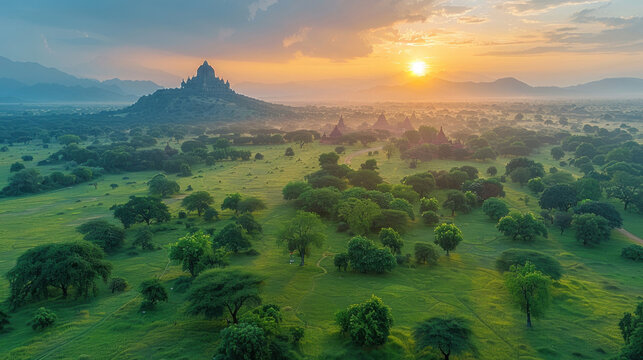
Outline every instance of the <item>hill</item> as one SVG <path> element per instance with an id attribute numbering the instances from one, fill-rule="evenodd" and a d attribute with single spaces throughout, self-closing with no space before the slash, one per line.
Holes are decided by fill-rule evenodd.
<path id="1" fill-rule="evenodd" d="M 269 103 L 239 94 L 232 90 L 229 83 L 216 76 L 214 69 L 205 61 L 197 70 L 197 75 L 182 82 L 180 88 L 158 90 L 151 95 L 143 96 L 133 105 L 123 109 L 120 113 L 144 119 L 183 121 L 200 120 L 218 121 L 223 120 L 241 120 L 255 117 L 270 118 L 284 117 L 292 114 L 292 109 L 286 106 Z"/>

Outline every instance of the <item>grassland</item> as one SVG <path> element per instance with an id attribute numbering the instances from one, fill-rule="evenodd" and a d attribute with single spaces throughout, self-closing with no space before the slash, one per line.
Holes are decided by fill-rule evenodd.
<path id="1" fill-rule="evenodd" d="M 176 178 L 183 189 L 190 185 L 196 190 L 207 190 L 220 202 L 227 193 L 238 192 L 263 198 L 269 207 L 257 215 L 265 234 L 252 245 L 261 254 L 255 257 L 239 256 L 232 259 L 232 265 L 256 272 L 266 278 L 262 293 L 265 302 L 282 305 L 287 323 L 305 325 L 306 333 L 300 350 L 306 358 L 413 359 L 413 346 L 410 334 L 416 322 L 431 316 L 453 313 L 470 319 L 480 359 L 604 359 L 617 352 L 622 342 L 617 324 L 623 312 L 632 310 L 637 302 L 643 300 L 643 281 L 639 264 L 623 260 L 618 254 L 630 242 L 614 231 L 611 240 L 593 248 L 584 248 L 576 242 L 571 230 L 562 235 L 552 228 L 548 239 L 540 239 L 531 244 L 515 243 L 501 236 L 480 209 L 454 219 L 466 238 L 449 259 L 443 256 L 435 266 L 398 267 L 389 275 L 374 275 L 338 272 L 332 266 L 332 254 L 344 251 L 349 237 L 346 233 L 335 233 L 333 222 L 328 222 L 327 241 L 322 249 L 315 249 L 304 268 L 288 264 L 289 255 L 276 245 L 276 232 L 296 211 L 281 198 L 281 189 L 285 184 L 317 169 L 317 155 L 332 150 L 332 146 L 309 144 L 291 159 L 283 156 L 285 146 L 257 146 L 248 149 L 266 155 L 263 161 L 230 162 L 194 169 L 194 178 Z M 26 306 L 11 314 L 11 331 L 0 334 L 0 359 L 210 359 L 217 345 L 217 334 L 225 324 L 221 321 L 208 321 L 183 314 L 185 294 L 171 290 L 169 303 L 162 303 L 155 312 L 139 312 L 138 283 L 158 275 L 170 290 L 176 277 L 185 275 L 176 264 L 169 263 L 165 249 L 148 252 L 131 250 L 127 247 L 108 258 L 114 265 L 113 275 L 125 277 L 132 287 L 129 291 L 112 295 L 103 285 L 99 296 L 91 299 L 53 300 Z M 85 184 L 31 196 L 0 199 L 0 273 L 7 273 L 21 253 L 35 245 L 81 239 L 74 227 L 92 218 L 111 218 L 110 205 L 125 202 L 129 195 L 147 194 L 146 181 L 153 176 L 153 171 L 102 176 L 98 181 L 98 188 Z M 495 269 L 494 262 L 499 253 L 508 248 L 527 248 L 542 251 L 557 258 L 564 265 L 565 275 L 555 284 L 552 305 L 544 318 L 536 320 L 532 330 L 526 329 L 524 315 L 511 304 L 500 274 Z M 373 293 L 392 308 L 395 323 L 389 343 L 382 348 L 366 351 L 354 348 L 340 336 L 334 322 L 334 313 L 350 304 L 366 300 Z M 432 161 L 411 169 L 402 161 L 375 154 L 382 176 L 394 184 L 405 175 L 430 169 L 449 169 L 454 166 L 475 165 L 483 175 L 488 166 L 495 165 L 502 173 L 506 159 L 489 162 Z M 56 149 L 37 149 L 29 145 L 16 145 L 7 153 L 0 154 L 0 184 L 4 185 L 9 165 L 23 154 L 32 154 L 37 162 Z M 537 199 L 524 188 L 507 182 L 505 188 L 509 205 L 516 210 L 538 212 Z M 35 308 L 46 305 L 59 315 L 59 323 L 40 334 L 26 325 Z M 432 230 L 416 220 L 405 235 L 404 253 L 411 252 L 415 241 L 433 242 Z M 169 230 L 156 233 L 153 241 L 162 248 L 186 233 L 185 225 L 173 220 Z M 643 237 L 640 215 L 625 214 L 625 229 Z M 193 218 L 192 223 L 202 228 L 222 228 L 231 214 L 223 213 L 223 220 L 211 224 Z M 557 164 L 548 156 L 548 148 L 534 156 L 548 168 Z M 166 200 L 174 214 L 179 210 L 180 196 Z M 8 297 L 8 282 L 4 278 L 0 282 L 0 299 Z M 370 156 L 364 154 L 351 159 L 355 168 Z M 361 147 L 348 147 L 347 153 L 358 151 Z M 120 185 L 115 190 L 108 187 L 112 182 Z"/>

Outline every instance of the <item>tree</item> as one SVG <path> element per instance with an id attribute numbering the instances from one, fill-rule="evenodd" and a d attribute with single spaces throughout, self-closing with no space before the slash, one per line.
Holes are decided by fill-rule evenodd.
<path id="1" fill-rule="evenodd" d="M 165 288 L 158 279 L 150 279 L 142 282 L 140 286 L 140 292 L 144 300 L 141 306 L 144 309 L 153 309 L 157 303 L 162 301 L 167 303 L 168 299 L 168 294 Z"/>
<path id="2" fill-rule="evenodd" d="M 419 242 L 415 244 L 414 251 L 415 258 L 418 263 L 426 263 L 433 264 L 437 262 L 439 255 L 435 247 L 430 244 L 426 243 L 421 243 Z"/>
<path id="3" fill-rule="evenodd" d="M 204 213 L 203 217 L 205 221 L 210 222 L 216 219 L 217 221 L 219 218 L 219 214 L 217 210 L 211 207 L 207 207 L 204 212 Z"/>
<path id="4" fill-rule="evenodd" d="M 532 328 L 531 317 L 540 317 L 549 304 L 551 282 L 550 278 L 536 269 L 535 265 L 530 262 L 526 262 L 524 266 L 516 265 L 512 265 L 509 272 L 505 276 L 506 285 L 514 301 L 527 316 L 527 327 Z"/>
<path id="5" fill-rule="evenodd" d="M 286 246 L 288 250 L 292 252 L 297 251 L 301 259 L 300 266 L 304 266 L 304 258 L 310 254 L 312 246 L 320 248 L 325 240 L 325 236 L 324 232 L 325 228 L 318 215 L 313 213 L 300 211 L 281 231 L 279 234 L 278 242 Z"/>
<path id="6" fill-rule="evenodd" d="M 9 315 L 4 312 L 1 309 L 0 311 L 0 331 L 3 331 L 5 327 L 6 326 L 11 322 L 7 319 L 9 319 Z"/>
<path id="7" fill-rule="evenodd" d="M 21 170 L 25 169 L 25 168 L 24 164 L 19 162 L 14 162 L 10 167 L 10 172 L 17 172 Z"/>
<path id="8" fill-rule="evenodd" d="M 43 307 L 39 307 L 41 308 L 37 309 L 29 323 L 31 324 L 33 330 L 41 331 L 55 323 L 57 319 L 57 315 L 53 311 Z"/>
<path id="9" fill-rule="evenodd" d="M 578 202 L 577 195 L 575 189 L 569 185 L 563 184 L 552 186 L 544 190 L 540 197 L 539 202 L 540 207 L 544 209 L 556 209 L 562 211 L 566 211 Z"/>
<path id="10" fill-rule="evenodd" d="M 28 193 L 36 193 L 40 191 L 42 187 L 43 178 L 40 174 L 38 170 L 31 168 L 33 169 L 23 169 L 13 174 L 9 179 L 9 183 L 6 187 L 2 189 L 2 194 L 10 196 L 16 196 Z"/>
<path id="11" fill-rule="evenodd" d="M 635 261 L 643 261 L 643 246 L 637 245 L 638 244 L 633 244 L 631 245 L 626 247 L 622 249 L 621 253 L 621 257 Z"/>
<path id="12" fill-rule="evenodd" d="M 519 167 L 510 173 L 509 175 L 512 181 L 518 183 L 522 186 L 523 186 L 528 183 L 529 180 L 533 178 L 531 169 L 530 168 L 524 167 Z"/>
<path id="13" fill-rule="evenodd" d="M 177 193 L 181 190 L 179 184 L 175 181 L 170 180 L 163 174 L 158 174 L 148 181 L 149 192 L 153 195 L 164 197 Z"/>
<path id="14" fill-rule="evenodd" d="M 88 296 L 92 293 L 97 292 L 96 279 L 101 278 L 106 282 L 109 277 L 112 268 L 111 264 L 104 260 L 104 253 L 102 249 L 90 242 L 72 242 L 41 245 L 28 250 L 18 258 L 16 264 L 7 274 L 10 286 L 10 304 L 14 308 L 29 301 L 49 298 L 50 288 L 57 288 L 61 290 L 63 298 L 67 297 L 70 288 L 74 288 L 79 296 Z"/>
<path id="15" fill-rule="evenodd" d="M 609 222 L 601 216 L 590 213 L 585 213 L 587 214 L 575 215 L 573 219 L 573 223 L 576 229 L 576 237 L 578 241 L 582 242 L 585 246 L 597 244 L 604 240 L 609 240 L 611 230 L 609 226 Z"/>
<path id="16" fill-rule="evenodd" d="M 400 233 L 403 233 L 408 225 L 409 219 L 408 214 L 403 211 L 398 210 L 386 209 L 382 209 L 380 215 L 379 215 L 373 219 L 373 223 L 372 230 L 378 231 L 382 228 L 389 227 Z"/>
<path id="17" fill-rule="evenodd" d="M 449 360 L 450 356 L 462 353 L 468 350 L 475 350 L 471 338 L 471 331 L 466 320 L 455 317 L 433 317 L 422 322 L 415 327 L 413 334 L 417 349 L 420 350 L 430 347 L 440 351 L 445 360 Z"/>
<path id="18" fill-rule="evenodd" d="M 380 214 L 380 210 L 379 206 L 369 199 L 362 200 L 355 198 L 350 198 L 340 204 L 338 208 L 338 215 L 348 224 L 350 228 L 355 234 L 362 235 L 366 234 L 370 228 L 374 219 Z"/>
<path id="19" fill-rule="evenodd" d="M 235 221 L 237 224 L 241 225 L 244 230 L 249 234 L 253 235 L 260 234 L 263 230 L 262 226 L 255 219 L 253 215 L 249 213 L 245 213 L 238 217 Z"/>
<path id="20" fill-rule="evenodd" d="M 436 184 L 435 180 L 432 174 L 427 172 L 427 173 L 416 174 L 405 177 L 402 181 L 403 184 L 411 186 L 415 192 L 417 192 L 421 197 L 425 197 L 436 188 Z"/>
<path id="21" fill-rule="evenodd" d="M 561 229 L 561 236 L 564 232 L 564 230 L 570 227 L 572 222 L 573 217 L 571 213 L 565 212 L 557 212 L 554 216 L 553 224 Z"/>
<path id="22" fill-rule="evenodd" d="M 497 153 L 490 147 L 484 147 L 475 151 L 475 152 L 472 157 L 479 160 L 496 159 L 497 155 Z"/>
<path id="23" fill-rule="evenodd" d="M 413 209 L 413 205 L 406 200 L 405 199 L 395 198 L 389 204 L 389 208 L 395 210 L 404 211 L 408 215 L 411 220 L 415 220 L 415 215 Z"/>
<path id="24" fill-rule="evenodd" d="M 326 216 L 332 216 L 336 214 L 337 206 L 341 198 L 341 194 L 336 188 L 322 188 L 320 189 L 312 189 L 301 194 L 297 200 L 296 205 L 302 210 L 315 213 L 323 217 Z"/>
<path id="25" fill-rule="evenodd" d="M 391 194 L 396 198 L 404 199 L 413 204 L 414 203 L 418 202 L 419 194 L 413 190 L 412 186 L 400 184 L 397 184 L 392 186 L 391 190 Z"/>
<path id="26" fill-rule="evenodd" d="M 553 279 L 558 280 L 562 277 L 563 271 L 562 265 L 556 259 L 541 252 L 525 249 L 509 249 L 502 252 L 500 256 L 496 260 L 496 267 L 498 271 L 503 272 L 509 271 L 512 265 L 524 266 L 528 262 L 532 263 L 537 269 Z"/>
<path id="27" fill-rule="evenodd" d="M 374 159 L 369 159 L 360 165 L 360 167 L 361 169 L 366 170 L 373 170 L 373 171 L 378 169 L 377 165 L 377 161 Z"/>
<path id="28" fill-rule="evenodd" d="M 501 218 L 496 225 L 497 229 L 506 236 L 511 237 L 514 241 L 518 240 L 523 241 L 533 241 L 538 234 L 547 238 L 547 230 L 543 221 L 538 219 L 530 212 L 523 214 L 516 212 L 513 212 Z"/>
<path id="29" fill-rule="evenodd" d="M 223 267 L 227 265 L 227 255 L 225 251 L 214 251 L 208 235 L 201 232 L 196 232 L 185 236 L 181 238 L 175 243 L 170 245 L 169 250 L 169 256 L 170 260 L 177 261 L 181 263 L 184 271 L 188 271 L 192 277 L 196 276 L 202 271 L 208 268 L 215 267 Z"/>
<path id="30" fill-rule="evenodd" d="M 594 200 L 599 200 L 602 195 L 602 190 L 599 181 L 595 179 L 587 177 L 585 177 L 576 181 L 573 185 L 576 191 L 578 200 L 583 200 L 587 199 Z"/>
<path id="31" fill-rule="evenodd" d="M 343 268 L 344 271 L 346 271 L 349 264 L 349 258 L 347 253 L 340 253 L 334 256 L 334 264 L 337 268 L 339 272 Z"/>
<path id="32" fill-rule="evenodd" d="M 110 282 L 109 287 L 111 293 L 120 292 L 125 291 L 129 285 L 125 279 L 120 277 L 113 277 Z"/>
<path id="33" fill-rule="evenodd" d="M 222 316 L 226 311 L 230 315 L 234 324 L 238 324 L 238 315 L 242 307 L 247 306 L 258 305 L 262 302 L 259 293 L 259 286 L 263 281 L 253 274 L 244 272 L 237 270 L 219 270 L 211 269 L 203 272 L 195 279 L 191 287 L 191 291 L 188 297 L 189 304 L 187 308 L 187 313 L 193 315 L 203 315 L 208 319 Z"/>
<path id="34" fill-rule="evenodd" d="M 285 151 L 285 156 L 291 157 L 295 155 L 294 150 L 293 151 L 292 147 L 288 147 Z"/>
<path id="35" fill-rule="evenodd" d="M 619 325 L 625 344 L 621 351 L 619 359 L 631 360 L 635 360 L 643 358 L 643 302 L 637 305 L 634 314 L 630 313 L 625 313 L 622 319 L 620 320 Z"/>
<path id="36" fill-rule="evenodd" d="M 429 210 L 422 213 L 422 217 L 424 222 L 427 226 L 432 226 L 432 227 L 436 225 L 440 222 L 440 217 L 436 212 Z"/>
<path id="37" fill-rule="evenodd" d="M 236 254 L 240 251 L 245 249 L 250 248 L 251 244 L 249 240 L 246 232 L 241 225 L 234 223 L 229 223 L 215 235 L 213 245 L 217 248 L 223 247 L 223 248 Z"/>
<path id="38" fill-rule="evenodd" d="M 389 250 L 377 248 L 371 240 L 360 236 L 356 236 L 351 239 L 348 244 L 348 252 L 349 262 L 352 268 L 356 271 L 364 273 L 383 273 L 392 270 L 396 264 L 396 260 Z"/>
<path id="39" fill-rule="evenodd" d="M 642 176 L 637 176 L 621 171 L 615 171 L 611 181 L 607 184 L 606 189 L 607 197 L 614 198 L 621 200 L 624 204 L 624 210 L 627 210 L 629 205 L 634 202 L 640 197 L 643 181 Z"/>
<path id="40" fill-rule="evenodd" d="M 123 229 L 104 220 L 92 220 L 81 225 L 77 229 L 77 231 L 84 235 L 84 239 L 93 243 L 99 246 L 104 250 L 109 252 L 122 247 L 125 237 L 125 232 Z"/>
<path id="41" fill-rule="evenodd" d="M 492 176 L 492 177 L 496 175 L 497 173 L 498 172 L 496 167 L 494 166 L 489 166 L 486 171 L 488 175 Z"/>
<path id="42" fill-rule="evenodd" d="M 373 170 L 361 169 L 349 174 L 349 181 L 351 185 L 355 186 L 362 187 L 368 190 L 374 190 L 383 180 L 377 172 Z"/>
<path id="43" fill-rule="evenodd" d="M 379 239 L 383 246 L 388 247 L 391 251 L 391 253 L 396 254 L 400 254 L 404 243 L 401 237 L 398 232 L 391 228 L 384 228 L 380 230 Z"/>
<path id="44" fill-rule="evenodd" d="M 80 137 L 76 135 L 70 134 L 66 134 L 57 137 L 58 142 L 64 145 L 69 145 L 73 143 L 79 144 L 81 141 Z"/>
<path id="45" fill-rule="evenodd" d="M 182 205 L 186 210 L 190 211 L 194 211 L 196 210 L 199 216 L 214 203 L 214 198 L 206 191 L 198 191 L 189 195 L 182 200 Z"/>
<path id="46" fill-rule="evenodd" d="M 435 198 L 429 198 L 423 197 L 425 198 L 420 199 L 420 212 L 423 213 L 426 211 L 430 211 L 437 212 L 439 208 L 438 200 Z"/>
<path id="47" fill-rule="evenodd" d="M 387 341 L 393 321 L 390 308 L 382 303 L 380 298 L 373 295 L 370 299 L 363 303 L 350 305 L 346 310 L 341 311 L 336 314 L 336 321 L 340 328 L 340 333 L 349 335 L 352 341 L 355 345 L 367 347 L 383 345 Z"/>
<path id="48" fill-rule="evenodd" d="M 242 198 L 240 193 L 234 193 L 232 194 L 227 194 L 223 201 L 221 205 L 221 210 L 225 210 L 228 209 L 233 210 L 237 215 L 238 213 L 238 205 Z"/>
<path id="49" fill-rule="evenodd" d="M 443 202 L 443 207 L 452 210 L 451 216 L 455 216 L 455 211 L 460 211 L 465 213 L 469 211 L 470 207 L 465 196 L 463 192 L 456 190 L 451 190 L 447 192 L 447 199 Z"/>
<path id="50" fill-rule="evenodd" d="M 496 221 L 505 216 L 510 212 L 505 202 L 497 198 L 492 197 L 487 199 L 483 202 L 482 209 L 484 213 L 492 219 Z"/>
<path id="51" fill-rule="evenodd" d="M 434 230 L 435 238 L 434 242 L 446 251 L 446 255 L 449 256 L 449 252 L 454 250 L 457 246 L 463 239 L 461 231 L 453 224 L 445 224 L 438 225 Z"/>
<path id="52" fill-rule="evenodd" d="M 552 156 L 553 159 L 557 161 L 561 159 L 565 154 L 565 153 L 561 147 L 553 147 L 550 152 Z"/>
<path id="53" fill-rule="evenodd" d="M 159 223 L 169 221 L 171 217 L 167 206 L 160 199 L 153 197 L 141 197 L 131 196 L 129 201 L 127 203 L 113 206 L 114 213 L 114 217 L 120 220 L 126 229 L 135 223 L 144 222 L 149 226 L 153 220 Z"/>
<path id="54" fill-rule="evenodd" d="M 583 201 L 573 209 L 575 214 L 581 214 L 590 213 L 601 216 L 607 220 L 611 228 L 619 228 L 623 225 L 623 221 L 621 215 L 612 204 L 603 202 L 593 201 Z"/>
<path id="55" fill-rule="evenodd" d="M 536 178 L 529 179 L 527 183 L 528 189 L 537 194 L 538 193 L 540 193 L 545 190 L 545 185 L 540 177 L 536 177 Z"/>
<path id="56" fill-rule="evenodd" d="M 296 199 L 303 193 L 313 188 L 307 183 L 299 181 L 293 181 L 295 182 L 290 182 L 283 188 L 282 192 L 284 200 L 292 200 Z"/>
<path id="57" fill-rule="evenodd" d="M 241 213 L 251 213 L 257 211 L 262 210 L 266 208 L 264 201 L 258 198 L 254 197 L 248 197 L 239 201 L 236 209 Z"/>
<path id="58" fill-rule="evenodd" d="M 252 323 L 240 323 L 231 326 L 222 330 L 220 334 L 221 341 L 218 347 L 217 352 L 213 360 L 235 360 L 239 359 L 250 360 L 263 360 L 269 358 L 269 350 L 268 341 L 264 330 Z"/>

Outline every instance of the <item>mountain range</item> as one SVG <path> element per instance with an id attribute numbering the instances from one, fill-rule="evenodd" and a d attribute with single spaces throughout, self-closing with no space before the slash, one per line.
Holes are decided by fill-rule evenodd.
<path id="1" fill-rule="evenodd" d="M 88 102 L 101 102 L 132 103 L 140 97 L 152 93 L 162 87 L 151 81 L 113 79 L 102 81 L 93 79 L 79 78 L 54 68 L 49 68 L 33 62 L 16 62 L 0 56 L 0 103 L 13 103 L 26 102 L 30 103 L 47 102 L 67 102 L 71 103 Z"/>

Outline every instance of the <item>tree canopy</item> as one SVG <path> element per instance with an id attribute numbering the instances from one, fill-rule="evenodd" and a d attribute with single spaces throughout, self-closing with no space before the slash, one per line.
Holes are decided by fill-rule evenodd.
<path id="1" fill-rule="evenodd" d="M 299 211 L 295 217 L 279 232 L 278 242 L 286 246 L 288 250 L 292 252 L 297 251 L 301 259 L 300 266 L 303 266 L 305 257 L 309 255 L 312 247 L 321 247 L 326 238 L 324 232 L 325 228 L 318 215 L 308 212 Z"/>
<path id="2" fill-rule="evenodd" d="M 418 324 L 413 331 L 413 335 L 418 351 L 429 347 L 439 351 L 445 360 L 449 359 L 451 355 L 455 355 L 463 353 L 470 350 L 475 350 L 471 337 L 472 333 L 469 326 L 468 322 L 464 319 L 456 317 L 433 317 Z"/>
<path id="3" fill-rule="evenodd" d="M 141 197 L 131 196 L 129 201 L 127 203 L 113 206 L 114 213 L 114 217 L 120 220 L 126 229 L 132 225 L 141 222 L 145 222 L 148 226 L 154 221 L 159 223 L 169 221 L 171 217 L 168 208 L 159 198 L 151 197 Z"/>
<path id="4" fill-rule="evenodd" d="M 340 328 L 341 333 L 349 335 L 352 341 L 356 345 L 366 347 L 384 345 L 387 341 L 393 321 L 390 308 L 384 304 L 380 298 L 373 296 L 368 300 L 359 304 L 354 304 L 350 306 L 345 310 L 341 311 L 336 314 L 336 321 Z"/>
<path id="5" fill-rule="evenodd" d="M 551 279 L 535 268 L 535 265 L 527 261 L 524 266 L 518 265 L 512 265 L 509 272 L 505 273 L 505 279 L 506 285 L 514 301 L 527 316 L 527 327 L 533 326 L 531 320 L 532 316 L 537 318 L 544 314 L 544 310 L 548 307 L 550 300 Z"/>
<path id="6" fill-rule="evenodd" d="M 186 197 L 182 200 L 182 205 L 186 210 L 191 211 L 197 211 L 199 216 L 214 203 L 214 198 L 206 191 L 196 191 Z"/>
<path id="7" fill-rule="evenodd" d="M 445 223 L 438 226 L 434 229 L 435 237 L 434 242 L 439 246 L 445 251 L 448 257 L 451 250 L 452 252 L 463 239 L 462 234 L 460 230 L 456 225 L 452 224 L 447 224 Z"/>

